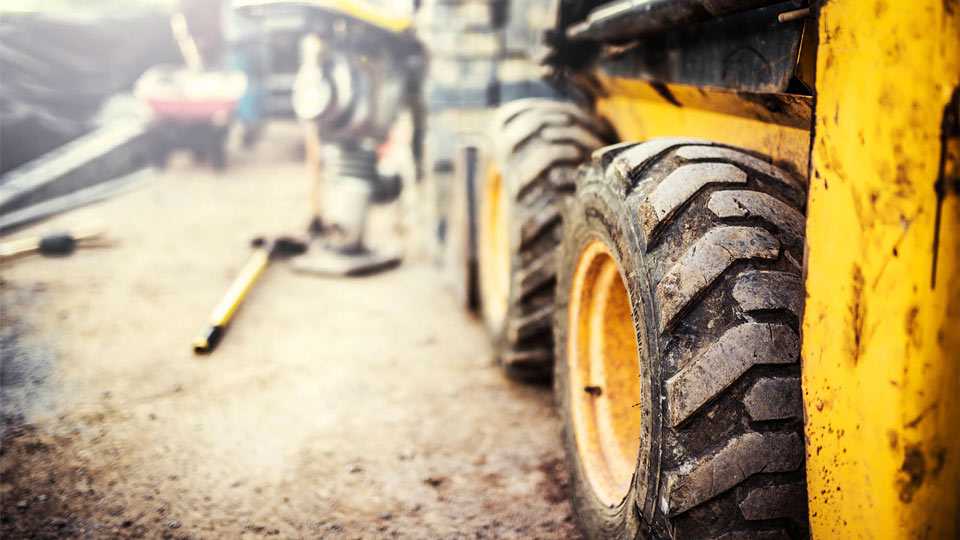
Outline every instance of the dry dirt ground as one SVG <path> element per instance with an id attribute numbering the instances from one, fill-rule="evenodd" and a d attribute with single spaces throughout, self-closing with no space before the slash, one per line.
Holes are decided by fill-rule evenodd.
<path id="1" fill-rule="evenodd" d="M 173 538 L 178 539 L 287 538 L 577 538 L 566 495 L 566 481 L 550 389 L 509 382 L 491 364 L 483 330 L 443 289 L 439 272 L 427 262 L 408 261 L 396 271 L 353 280 L 307 277 L 279 264 L 271 267 L 243 306 L 219 349 L 209 357 L 194 357 L 190 342 L 246 257 L 253 236 L 303 230 L 307 187 L 296 153 L 297 130 L 272 125 L 265 141 L 253 152 L 235 156 L 228 172 L 218 175 L 181 158 L 131 191 L 18 232 L 8 239 L 100 220 L 116 246 L 79 251 L 69 258 L 23 258 L 2 267 L 2 494 L 3 538 Z"/>

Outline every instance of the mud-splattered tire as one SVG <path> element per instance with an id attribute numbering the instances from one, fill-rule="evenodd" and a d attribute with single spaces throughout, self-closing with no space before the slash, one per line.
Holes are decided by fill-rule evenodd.
<path id="1" fill-rule="evenodd" d="M 798 330 L 803 298 L 801 271 L 803 248 L 805 187 L 786 172 L 743 150 L 691 139 L 657 139 L 644 143 L 624 143 L 599 150 L 577 178 L 576 195 L 564 213 L 554 330 L 557 355 L 555 385 L 561 414 L 575 510 L 588 538 L 764 539 L 799 538 L 808 534 L 802 425 Z"/>
<path id="2" fill-rule="evenodd" d="M 555 280 L 555 251 L 560 241 L 561 205 L 573 192 L 577 167 L 586 161 L 593 150 L 602 146 L 608 140 L 608 131 L 588 112 L 573 103 L 543 99 L 525 99 L 509 103 L 497 110 L 490 135 L 494 150 L 491 163 L 480 184 L 478 223 L 478 271 L 481 311 L 494 346 L 494 354 L 509 377 L 526 380 L 548 378 L 552 371 L 552 328 Z"/>

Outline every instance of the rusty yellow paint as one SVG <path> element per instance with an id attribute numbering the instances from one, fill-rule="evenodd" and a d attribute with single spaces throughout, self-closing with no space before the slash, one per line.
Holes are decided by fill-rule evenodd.
<path id="1" fill-rule="evenodd" d="M 622 141 L 640 141 L 663 136 L 695 137 L 732 144 L 770 156 L 777 164 L 805 179 L 809 162 L 812 98 L 807 96 L 746 92 L 678 85 L 653 84 L 637 80 L 625 79 L 599 74 L 597 112 L 611 123 Z"/>
<path id="2" fill-rule="evenodd" d="M 960 339 L 960 208 L 956 163 L 942 162 L 944 112 L 960 80 L 960 4 L 955 0 L 917 0 L 908 3 L 883 0 L 830 0 L 821 7 L 816 80 L 817 96 L 807 224 L 808 260 L 806 283 L 807 299 L 803 324 L 803 381 L 808 445 L 807 476 L 812 531 L 815 538 L 876 539 L 957 538 L 960 418 L 958 414 Z M 937 179 L 941 178 L 944 195 L 938 202 Z"/>

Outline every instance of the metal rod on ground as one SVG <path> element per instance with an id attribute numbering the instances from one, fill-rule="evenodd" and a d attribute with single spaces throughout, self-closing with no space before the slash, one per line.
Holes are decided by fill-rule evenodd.
<path id="1" fill-rule="evenodd" d="M 257 280 L 261 277 L 269 262 L 274 259 L 287 257 L 303 253 L 306 249 L 306 242 L 293 237 L 280 237 L 270 242 L 260 238 L 253 241 L 254 251 L 211 314 L 208 325 L 194 341 L 193 348 L 195 354 L 209 354 L 220 342 L 229 323 Z"/>
<path id="2" fill-rule="evenodd" d="M 31 237 L 0 244 L 0 260 L 7 260 L 32 253 L 39 253 L 43 255 L 70 255 L 77 247 L 91 245 L 101 245 L 94 242 L 102 236 L 104 231 L 88 227 L 60 233 L 46 235 L 42 237 Z"/>
<path id="3" fill-rule="evenodd" d="M 238 308 L 257 280 L 261 276 L 269 261 L 270 257 L 269 249 L 265 246 L 256 249 L 244 266 L 210 316 L 209 324 L 193 343 L 194 354 L 209 354 L 218 344 L 222 338 L 228 324 Z"/>

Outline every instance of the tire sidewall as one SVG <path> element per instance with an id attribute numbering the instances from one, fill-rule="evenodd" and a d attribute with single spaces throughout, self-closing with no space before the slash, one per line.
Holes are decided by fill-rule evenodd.
<path id="1" fill-rule="evenodd" d="M 587 175 L 587 183 L 577 188 L 576 204 L 569 204 L 564 214 L 564 232 L 558 259 L 557 303 L 554 322 L 555 366 L 554 382 L 571 480 L 572 499 L 575 511 L 589 538 L 633 538 L 646 535 L 650 528 L 642 524 L 653 522 L 660 467 L 660 368 L 652 359 L 657 358 L 656 321 L 642 308 L 652 304 L 634 213 L 628 211 L 623 194 L 598 181 L 600 172 L 589 168 L 580 175 Z M 579 455 L 571 414 L 571 401 L 567 355 L 570 291 L 580 254 L 591 241 L 601 241 L 615 258 L 628 293 L 635 332 L 638 338 L 638 364 L 643 390 L 639 414 L 644 414 L 644 425 L 641 435 L 641 446 L 631 487 L 625 499 L 615 507 L 608 507 L 596 497 Z"/>

